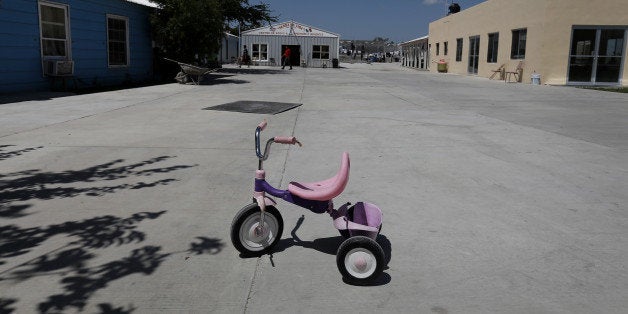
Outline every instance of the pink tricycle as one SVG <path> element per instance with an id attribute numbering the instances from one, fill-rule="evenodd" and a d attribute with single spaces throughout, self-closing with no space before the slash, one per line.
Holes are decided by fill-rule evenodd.
<path id="1" fill-rule="evenodd" d="M 358 202 L 352 206 L 348 203 L 335 210 L 332 200 L 343 192 L 349 178 L 350 161 L 348 153 L 343 153 L 340 169 L 334 177 L 323 181 L 307 183 L 299 182 L 290 182 L 286 191 L 272 187 L 265 179 L 263 163 L 269 156 L 271 144 L 276 143 L 302 146 L 295 137 L 275 137 L 268 140 L 263 153 L 261 152 L 260 135 L 267 125 L 265 120 L 256 128 L 255 135 L 256 154 L 259 160 L 259 165 L 255 175 L 254 193 L 253 202 L 240 210 L 233 220 L 231 228 L 231 239 L 236 249 L 246 256 L 259 256 L 270 250 L 280 240 L 283 229 L 283 220 L 274 200 L 267 194 L 318 213 L 327 213 L 332 217 L 334 226 L 346 240 L 338 248 L 336 261 L 340 272 L 347 282 L 358 284 L 366 284 L 379 277 L 384 268 L 385 258 L 383 249 L 375 240 L 381 230 L 382 222 L 382 212 L 377 206 L 364 202 Z"/>

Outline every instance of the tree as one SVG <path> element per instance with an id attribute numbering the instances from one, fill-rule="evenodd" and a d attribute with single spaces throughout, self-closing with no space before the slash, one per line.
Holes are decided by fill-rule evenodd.
<path id="1" fill-rule="evenodd" d="M 268 4 L 249 5 L 248 0 L 149 0 L 159 6 L 151 16 L 151 22 L 155 38 L 165 56 L 187 63 L 194 63 L 203 58 L 214 58 L 219 48 L 225 31 L 233 28 L 234 23 L 240 23 L 244 28 L 261 26 L 267 21 L 276 21 L 275 17 L 271 15 Z"/>

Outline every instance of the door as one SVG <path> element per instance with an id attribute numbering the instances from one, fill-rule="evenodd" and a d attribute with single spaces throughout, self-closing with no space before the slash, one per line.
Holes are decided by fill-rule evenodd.
<path id="1" fill-rule="evenodd" d="M 282 60 L 283 58 L 283 54 L 286 49 L 286 48 L 290 48 L 291 53 L 290 58 L 290 63 L 293 67 L 296 66 L 300 66 L 300 58 L 301 54 L 300 49 L 300 45 L 282 45 L 281 49 L 282 53 Z"/>
<path id="2" fill-rule="evenodd" d="M 615 84 L 619 83 L 624 54 L 626 29 L 600 28 L 589 28 L 587 29 L 574 29 L 572 32 L 572 40 L 569 63 L 569 70 L 568 79 L 569 83 L 592 84 Z"/>
<path id="3" fill-rule="evenodd" d="M 478 74 L 479 53 L 480 41 L 480 36 L 471 36 L 473 37 L 469 37 L 469 50 L 468 73 L 470 74 Z"/>

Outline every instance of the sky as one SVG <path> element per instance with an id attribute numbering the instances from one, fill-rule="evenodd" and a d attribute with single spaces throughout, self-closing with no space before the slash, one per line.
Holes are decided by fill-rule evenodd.
<path id="1" fill-rule="evenodd" d="M 291 20 L 340 35 L 341 39 L 361 39 L 368 40 L 378 37 L 388 38 L 397 43 L 406 41 L 428 35 L 429 23 L 446 15 L 447 7 L 446 0 L 290 0 L 249 0 L 249 4 L 254 5 L 263 2 L 269 5 L 273 15 L 278 16 L 278 22 L 283 22 Z M 448 0 L 447 3 L 455 2 L 459 4 L 463 10 L 485 1 L 486 0 Z M 133 0 L 133 2 L 148 3 L 148 0 Z"/>

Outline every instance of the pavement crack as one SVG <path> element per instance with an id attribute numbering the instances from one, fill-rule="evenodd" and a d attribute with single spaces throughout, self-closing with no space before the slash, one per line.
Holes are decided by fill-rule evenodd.
<path id="1" fill-rule="evenodd" d="M 247 313 L 248 308 L 253 292 L 255 285 L 260 264 L 261 260 L 262 257 L 258 257 L 256 263 L 255 269 L 253 274 L 247 295 L 247 296 L 243 310 L 243 314 Z"/>

